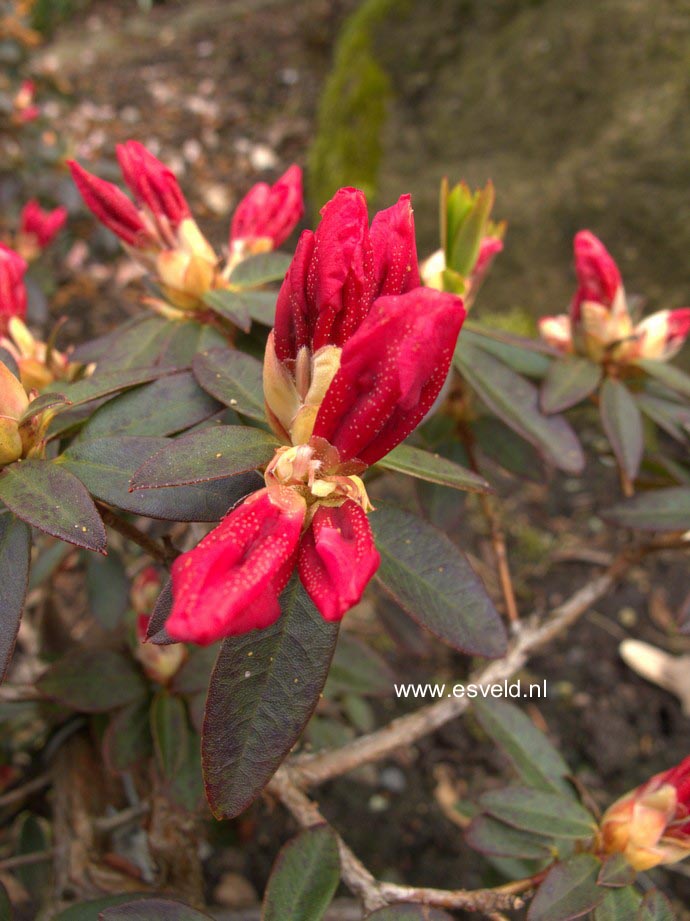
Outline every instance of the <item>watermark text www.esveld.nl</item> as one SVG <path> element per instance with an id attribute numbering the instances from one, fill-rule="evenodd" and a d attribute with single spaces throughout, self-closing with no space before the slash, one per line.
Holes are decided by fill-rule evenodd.
<path id="1" fill-rule="evenodd" d="M 507 681 L 486 684 L 468 683 L 458 683 L 394 684 L 394 693 L 397 698 L 461 698 L 476 699 L 499 698 L 547 698 L 546 679 L 539 683 L 524 683 L 518 679 L 514 681 Z"/>

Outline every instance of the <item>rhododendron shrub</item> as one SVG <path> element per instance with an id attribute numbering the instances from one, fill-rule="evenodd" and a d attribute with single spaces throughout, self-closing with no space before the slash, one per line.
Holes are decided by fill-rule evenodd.
<path id="1" fill-rule="evenodd" d="M 130 799 L 122 817 L 101 821 L 92 848 L 121 825 L 141 821 L 150 867 L 137 883 L 148 898 L 136 916 L 165 919 L 195 912 L 158 895 L 175 876 L 180 853 L 193 863 L 197 902 L 202 899 L 195 837 L 204 800 L 218 820 L 238 817 L 264 793 L 286 805 L 305 830 L 280 853 L 266 891 L 264 917 L 292 919 L 291 905 L 319 897 L 313 918 L 322 917 L 341 878 L 363 901 L 368 917 L 419 917 L 464 908 L 496 918 L 529 902 L 529 921 L 671 917 L 666 899 L 637 875 L 680 860 L 688 853 L 688 758 L 663 770 L 620 798 L 596 789 L 601 814 L 583 781 L 521 707 L 482 695 L 448 695 L 378 730 L 370 697 L 391 695 L 394 677 L 371 636 L 406 642 L 417 626 L 462 656 L 483 690 L 511 676 L 611 588 L 622 572 L 658 550 L 686 551 L 690 529 L 690 378 L 675 363 L 690 331 L 690 309 L 681 307 L 637 317 L 613 257 L 589 230 L 575 236 L 576 289 L 566 313 L 541 319 L 538 337 L 516 336 L 482 322 L 492 267 L 510 241 L 503 221 L 493 219 L 494 186 L 442 185 L 439 249 L 419 259 L 409 194 L 372 215 L 361 191 L 343 187 L 322 208 L 315 228 L 306 227 L 299 165 L 243 191 L 219 246 L 206 237 L 173 170 L 132 139 L 115 148 L 124 189 L 79 162 L 69 162 L 86 234 L 95 219 L 118 237 L 143 289 L 140 311 L 93 341 L 70 342 L 65 332 L 39 330 L 27 306 L 26 273 L 74 232 L 65 209 L 26 200 L 0 253 L 0 670 L 10 690 L 26 688 L 57 741 L 79 732 L 101 759 L 109 782 Z M 517 776 L 515 784 L 473 783 L 471 808 L 461 804 L 466 844 L 489 858 L 508 883 L 474 893 L 460 876 L 447 891 L 376 882 L 308 799 L 308 787 L 394 753 L 470 707 L 485 741 L 500 748 Z M 507 475 L 561 485 L 560 472 L 576 483 L 587 464 L 617 466 L 621 498 L 606 501 L 601 518 L 628 531 L 623 555 L 549 615 L 526 618 L 512 580 L 498 491 Z M 36 616 L 42 587 L 66 574 L 83 579 L 87 608 L 53 642 L 50 615 Z M 103 867 L 131 869 L 115 837 Z M 137 902 L 103 908 L 103 918 L 135 917 Z M 471 532 L 484 519 L 489 540 L 476 552 Z M 448 807 L 449 791 L 439 782 L 438 803 Z M 598 419 L 608 440 L 591 437 Z M 345 742 L 332 740 L 344 722 Z"/>

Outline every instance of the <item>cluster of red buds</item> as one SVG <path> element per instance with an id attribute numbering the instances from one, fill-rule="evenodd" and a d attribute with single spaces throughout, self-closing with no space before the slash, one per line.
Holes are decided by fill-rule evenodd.
<path id="1" fill-rule="evenodd" d="M 539 323 L 540 335 L 550 344 L 564 353 L 582 354 L 597 362 L 610 361 L 620 364 L 626 364 L 641 359 L 669 360 L 678 352 L 690 333 L 690 308 L 657 311 L 636 324 L 631 315 L 619 270 L 614 260 L 599 239 L 588 231 L 581 231 L 574 238 L 575 267 L 578 280 L 578 286 L 568 314 L 543 317 Z"/>
<path id="2" fill-rule="evenodd" d="M 18 253 L 28 261 L 32 260 L 51 243 L 63 227 L 67 219 L 67 209 L 63 206 L 50 210 L 45 209 L 35 200 L 31 200 L 23 207 L 20 217 L 20 224 L 16 235 L 15 246 Z"/>
<path id="3" fill-rule="evenodd" d="M 174 603 L 166 628 L 173 638 L 202 644 L 272 624 L 280 614 L 278 598 L 295 567 L 307 592 L 325 620 L 339 620 L 359 599 L 380 562 L 366 514 L 372 509 L 360 475 L 408 436 L 430 410 L 446 378 L 465 312 L 461 298 L 420 286 L 412 211 L 408 195 L 375 216 L 370 228 L 363 193 L 344 188 L 322 209 L 322 219 L 315 232 L 304 230 L 278 296 L 275 327 L 267 342 L 264 365 L 264 391 L 268 421 L 283 444 L 265 470 L 265 486 L 238 505 L 196 548 L 177 558 L 172 571 Z"/>
<path id="4" fill-rule="evenodd" d="M 262 183 L 252 189 L 238 207 L 231 228 L 229 258 L 224 268 L 211 245 L 200 231 L 174 173 L 141 144 L 134 140 L 117 146 L 117 156 L 123 178 L 134 198 L 134 202 L 115 185 L 95 176 L 72 160 L 70 166 L 74 180 L 86 204 L 98 219 L 121 239 L 129 253 L 157 277 L 163 298 L 149 300 L 149 304 L 166 316 L 176 318 L 203 308 L 203 298 L 209 291 L 231 287 L 228 278 L 236 263 L 250 254 L 270 250 L 285 240 L 303 215 L 301 170 L 293 165 L 272 188 Z"/>
<path id="5" fill-rule="evenodd" d="M 644 871 L 658 865 L 674 863 L 690 855 L 690 755 L 676 766 L 651 778 L 641 786 L 626 794 L 609 807 L 601 821 L 598 846 L 603 853 L 622 853 L 630 864 L 638 871 Z"/>

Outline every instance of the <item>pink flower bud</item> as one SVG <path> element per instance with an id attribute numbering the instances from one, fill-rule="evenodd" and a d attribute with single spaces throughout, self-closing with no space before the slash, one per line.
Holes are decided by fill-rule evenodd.
<path id="1" fill-rule="evenodd" d="M 654 776 L 644 784 L 620 798 L 604 814 L 600 827 L 600 846 L 605 853 L 622 853 L 636 870 L 643 871 L 660 864 L 674 863 L 690 854 L 690 756 L 675 767 Z"/>
<path id="2" fill-rule="evenodd" d="M 157 218 L 165 217 L 174 230 L 184 218 L 189 217 L 191 212 L 174 173 L 140 143 L 131 140 L 117 146 L 116 153 L 123 177 L 139 205 L 146 208 Z"/>
<path id="3" fill-rule="evenodd" d="M 138 210 L 128 197 L 116 186 L 88 172 L 75 161 L 68 161 L 73 179 L 87 206 L 100 221 L 128 245 L 137 248 L 148 248 L 154 244 Z"/>
<path id="4" fill-rule="evenodd" d="M 282 489 L 282 501 L 276 503 L 263 488 L 233 510 L 192 550 L 179 557 L 172 567 L 174 605 L 165 627 L 174 639 L 206 645 L 224 637 L 267 627 L 277 619 L 280 613 L 278 598 L 288 581 L 295 564 L 300 534 L 306 511 L 306 502 L 296 491 Z"/>
<path id="5" fill-rule="evenodd" d="M 538 328 L 541 338 L 551 346 L 564 353 L 568 353 L 573 351 L 571 318 L 565 314 L 552 316 L 546 316 L 538 319 Z"/>
<path id="6" fill-rule="evenodd" d="M 659 311 L 647 317 L 635 327 L 632 340 L 627 346 L 625 357 L 629 360 L 640 358 L 666 361 L 673 357 L 682 347 L 690 332 L 690 308 L 679 308 L 681 309 Z"/>
<path id="7" fill-rule="evenodd" d="M 396 205 L 376 215 L 369 232 L 366 199 L 359 190 L 344 188 L 322 209 L 322 219 L 315 232 L 306 231 L 301 235 L 293 261 L 287 273 L 277 300 L 275 327 L 275 351 L 280 361 L 295 359 L 301 347 L 307 346 L 312 353 L 327 345 L 341 347 L 355 331 L 369 312 L 375 299 L 382 294 L 401 294 L 419 285 L 413 218 L 408 196 L 403 196 Z"/>
<path id="8" fill-rule="evenodd" d="M 27 263 L 21 256 L 10 248 L 0 242 L 0 334 L 5 334 L 7 331 L 9 319 L 15 316 L 22 318 L 26 315 L 27 295 L 23 279 L 27 268 Z"/>
<path id="9" fill-rule="evenodd" d="M 580 319 L 581 305 L 584 301 L 591 301 L 611 308 L 622 285 L 620 273 L 615 262 L 601 241 L 589 231 L 580 231 L 574 238 L 575 267 L 578 280 L 578 288 L 571 307 L 571 313 L 574 323 Z"/>
<path id="10" fill-rule="evenodd" d="M 447 375 L 459 332 L 466 314 L 460 297 L 426 288 L 419 288 L 400 296 L 383 297 L 377 300 L 366 319 L 343 347 L 339 369 L 325 395 L 314 424 L 313 435 L 322 437 L 337 449 L 342 461 L 355 459 L 367 465 L 372 465 L 408 436 L 428 412 L 439 393 Z"/>
<path id="11" fill-rule="evenodd" d="M 266 183 L 256 183 L 238 205 L 232 220 L 229 243 L 232 249 L 233 244 L 244 243 L 250 251 L 257 241 L 268 241 L 267 249 L 277 248 L 286 240 L 304 214 L 302 182 L 302 170 L 296 165 L 292 165 L 271 187 Z"/>
<path id="12" fill-rule="evenodd" d="M 363 591 L 378 568 L 380 562 L 366 514 L 360 505 L 350 499 L 338 507 L 321 506 L 317 509 L 310 528 L 306 531 L 300 546 L 298 568 L 301 581 L 324 619 L 331 621 L 339 621 L 349 609 L 360 601 Z"/>
<path id="13" fill-rule="evenodd" d="M 65 224 L 67 217 L 67 209 L 61 206 L 53 210 L 44 210 L 36 200 L 29 200 L 22 210 L 20 220 L 20 234 L 34 237 L 37 244 L 40 248 L 46 247 L 55 237 Z"/>

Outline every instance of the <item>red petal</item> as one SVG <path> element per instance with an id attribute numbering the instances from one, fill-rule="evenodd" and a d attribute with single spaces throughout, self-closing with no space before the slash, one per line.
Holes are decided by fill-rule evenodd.
<path id="1" fill-rule="evenodd" d="M 583 301 L 593 301 L 610 307 L 622 282 L 617 265 L 601 241 L 589 231 L 580 231 L 574 238 L 575 265 L 578 281 L 578 288 L 572 306 L 572 318 L 577 321 L 580 315 L 580 306 Z"/>
<path id="2" fill-rule="evenodd" d="M 342 461 L 357 459 L 368 465 L 373 464 L 408 436 L 432 406 L 446 378 L 465 311 L 460 297 L 426 288 L 419 288 L 405 295 L 378 298 L 364 322 L 343 348 L 340 368 L 329 388 L 316 418 L 313 435 L 322 437 L 337 448 Z"/>
<path id="3" fill-rule="evenodd" d="M 226 636 L 241 634 L 253 629 L 268 627 L 280 614 L 278 599 L 294 567 L 306 506 L 301 499 L 289 507 L 273 504 L 266 490 L 261 490 L 232 511 L 196 548 L 180 556 L 172 567 L 174 604 L 165 628 L 174 639 L 206 645 Z"/>
<path id="4" fill-rule="evenodd" d="M 136 207 L 118 187 L 93 175 L 83 168 L 75 161 L 68 161 L 73 179 L 87 206 L 102 223 L 130 246 L 139 246 L 147 236 L 147 232 Z"/>
<path id="5" fill-rule="evenodd" d="M 24 317 L 26 313 L 27 301 L 27 294 L 23 279 L 28 266 L 26 262 L 20 255 L 10 248 L 0 243 L 0 333 L 5 333 L 7 329 L 7 321 L 14 316 Z"/>
<path id="6" fill-rule="evenodd" d="M 300 236 L 295 253 L 280 290 L 276 305 L 274 344 L 277 357 L 281 361 L 296 358 L 297 353 L 302 346 L 311 346 L 312 328 L 311 310 L 307 298 L 307 280 L 315 245 L 315 235 L 311 230 L 305 230 Z"/>
<path id="7" fill-rule="evenodd" d="M 301 542 L 298 561 L 298 569 L 301 581 L 324 619 L 331 621 L 340 620 L 346 612 L 360 600 L 364 590 L 380 564 L 380 557 L 375 547 L 367 516 L 359 505 L 350 499 L 341 506 L 336 508 L 322 506 L 317 511 Z"/>
<path id="8" fill-rule="evenodd" d="M 372 222 L 370 234 L 374 253 L 377 297 L 402 294 L 420 285 L 413 213 L 409 194 L 401 196 L 395 205 L 376 214 Z"/>
<path id="9" fill-rule="evenodd" d="M 117 145 L 116 150 L 118 161 L 125 181 L 139 203 L 144 206 L 156 216 L 165 216 L 174 228 L 183 220 L 190 215 L 189 207 L 173 172 L 141 144 L 135 141 L 127 141 L 126 143 Z"/>

